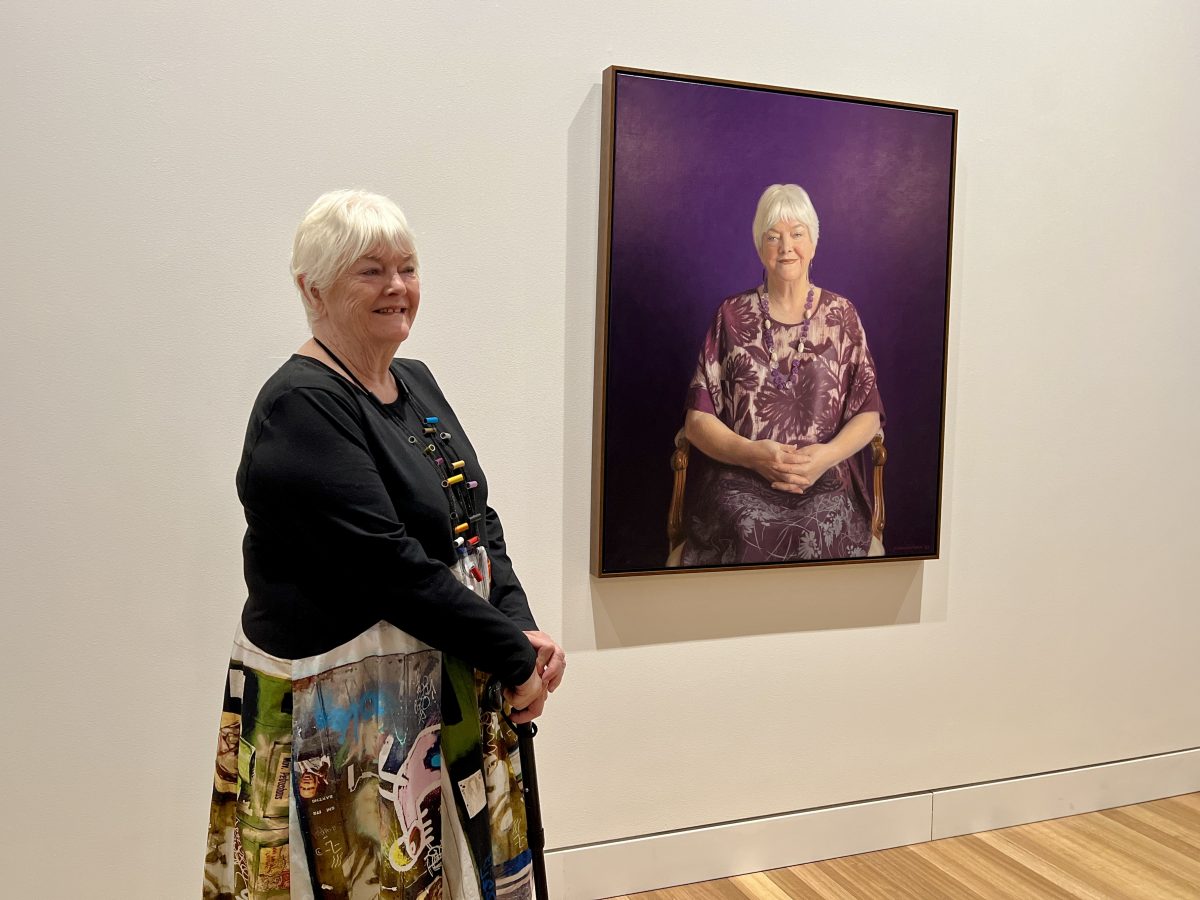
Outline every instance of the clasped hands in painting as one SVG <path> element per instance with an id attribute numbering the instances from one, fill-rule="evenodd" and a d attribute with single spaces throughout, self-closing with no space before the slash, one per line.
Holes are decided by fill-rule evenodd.
<path id="1" fill-rule="evenodd" d="M 802 493 L 813 485 L 830 468 L 840 461 L 828 445 L 819 443 L 799 447 L 766 439 L 751 442 L 749 467 L 771 484 L 772 488 L 783 492 Z"/>

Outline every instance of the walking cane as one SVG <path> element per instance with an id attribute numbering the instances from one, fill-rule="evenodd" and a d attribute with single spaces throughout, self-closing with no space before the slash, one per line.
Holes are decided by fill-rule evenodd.
<path id="1" fill-rule="evenodd" d="M 522 775 L 523 795 L 525 804 L 529 847 L 531 851 L 536 900 L 549 900 L 544 853 L 545 843 L 537 781 L 537 773 L 533 745 L 533 739 L 537 732 L 537 727 L 532 721 L 517 726 Z"/>
<path id="2" fill-rule="evenodd" d="M 527 839 L 531 855 L 534 879 L 534 900 L 549 900 L 544 854 L 545 842 L 537 780 L 536 763 L 532 741 L 538 730 L 533 722 L 515 724 L 509 723 L 515 730 L 518 737 L 518 746 L 522 772 L 522 790 L 526 813 Z M 503 713 L 503 703 L 502 686 L 498 679 L 492 677 L 487 684 L 482 701 L 486 709 Z"/>

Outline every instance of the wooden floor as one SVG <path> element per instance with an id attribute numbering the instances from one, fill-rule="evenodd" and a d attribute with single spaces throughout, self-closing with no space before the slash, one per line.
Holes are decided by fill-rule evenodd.
<path id="1" fill-rule="evenodd" d="M 633 895 L 616 900 L 789 900 L 793 898 L 831 900 L 943 900 L 1073 898 L 1092 900 L 1200 900 L 1200 792 L 1136 805 L 726 879 Z"/>

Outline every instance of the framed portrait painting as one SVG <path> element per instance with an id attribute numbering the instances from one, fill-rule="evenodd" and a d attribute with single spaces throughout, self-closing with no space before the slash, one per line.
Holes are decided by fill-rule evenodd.
<path id="1" fill-rule="evenodd" d="M 613 66 L 604 73 L 593 481 L 592 572 L 600 576 L 929 558 L 938 556 L 957 110 Z"/>

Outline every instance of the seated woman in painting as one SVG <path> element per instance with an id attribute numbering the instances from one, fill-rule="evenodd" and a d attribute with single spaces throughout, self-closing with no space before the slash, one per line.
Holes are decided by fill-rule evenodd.
<path id="1" fill-rule="evenodd" d="M 795 184 L 769 186 L 759 200 L 752 228 L 765 273 L 763 285 L 724 300 L 703 343 L 696 372 L 689 386 L 685 431 L 687 439 L 712 462 L 690 478 L 685 516 L 686 539 L 680 561 L 684 567 L 865 557 L 872 546 L 871 506 L 859 453 L 879 431 L 884 417 L 874 365 L 858 315 L 850 300 L 810 282 L 810 269 L 819 240 L 819 220 L 807 192 Z"/>

